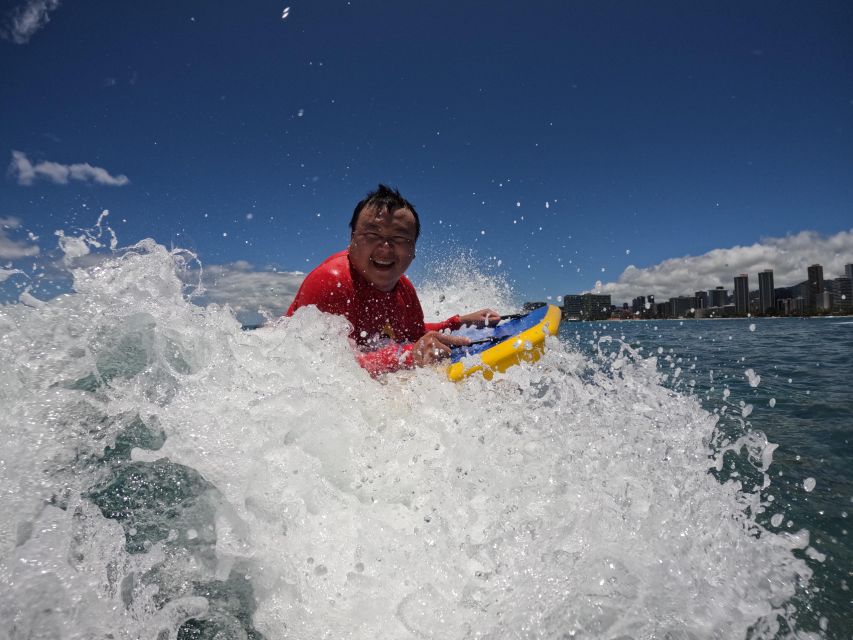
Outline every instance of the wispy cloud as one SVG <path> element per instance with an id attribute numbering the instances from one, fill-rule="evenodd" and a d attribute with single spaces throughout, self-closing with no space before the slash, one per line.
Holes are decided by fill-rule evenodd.
<path id="1" fill-rule="evenodd" d="M 853 263 L 853 229 L 827 236 L 813 231 L 803 231 L 795 235 L 763 239 L 754 245 L 716 249 L 702 255 L 669 259 L 653 266 L 638 268 L 632 265 L 625 269 L 616 282 L 597 283 L 595 290 L 611 294 L 614 304 L 620 304 L 640 295 L 655 295 L 658 300 L 680 295 L 693 295 L 694 291 L 707 290 L 720 285 L 733 290 L 733 277 L 746 272 L 750 277 L 750 288 L 757 288 L 757 272 L 767 269 L 773 269 L 775 286 L 787 286 L 804 281 L 807 277 L 807 266 L 814 264 L 823 264 L 825 277 L 841 277 L 844 273 L 844 264 Z"/>
<path id="2" fill-rule="evenodd" d="M 202 285 L 206 291 L 197 302 L 204 304 L 216 303 L 229 305 L 241 321 L 247 324 L 258 323 L 262 317 L 262 312 L 274 316 L 281 316 L 289 306 L 305 276 L 303 272 L 280 272 L 268 270 L 260 271 L 244 260 L 224 265 L 204 265 Z"/>
<path id="3" fill-rule="evenodd" d="M 10 232 L 20 228 L 21 224 L 20 219 L 13 217 L 0 217 L 0 259 L 9 260 L 16 260 L 21 258 L 37 256 L 41 251 L 37 245 L 21 240 L 15 240 L 10 237 Z"/>
<path id="4" fill-rule="evenodd" d="M 43 179 L 56 184 L 67 184 L 71 180 L 93 183 L 110 186 L 123 186 L 129 184 L 129 179 L 124 175 L 113 176 L 105 169 L 85 163 L 79 163 L 67 165 L 54 162 L 43 161 L 34 165 L 24 153 L 19 151 L 12 151 L 12 159 L 9 166 L 8 173 L 21 185 L 30 186 L 38 179 Z"/>
<path id="5" fill-rule="evenodd" d="M 0 34 L 3 38 L 18 44 L 26 44 L 36 32 L 43 28 L 50 20 L 49 14 L 60 6 L 60 0 L 29 0 L 14 8 L 8 13 Z"/>

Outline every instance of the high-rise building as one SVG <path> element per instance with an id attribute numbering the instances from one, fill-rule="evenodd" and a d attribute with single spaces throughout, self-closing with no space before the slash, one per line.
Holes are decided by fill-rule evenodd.
<path id="1" fill-rule="evenodd" d="M 749 297 L 748 274 L 741 274 L 734 278 L 734 292 L 735 310 L 738 315 L 747 315 L 749 312 Z"/>
<path id="2" fill-rule="evenodd" d="M 582 314 L 582 296 L 578 295 L 567 295 L 569 294 L 563 296 L 563 315 L 565 319 L 580 319 Z"/>
<path id="3" fill-rule="evenodd" d="M 815 264 L 808 267 L 808 277 L 807 281 L 808 285 L 808 306 L 811 311 L 817 309 L 817 299 L 819 294 L 823 293 L 825 289 L 824 285 L 823 270 L 822 265 Z"/>
<path id="4" fill-rule="evenodd" d="M 822 265 L 818 264 L 815 264 L 808 267 L 808 279 L 810 286 L 814 288 L 816 293 L 821 293 L 824 289 L 824 278 Z"/>
<path id="5" fill-rule="evenodd" d="M 709 299 L 707 291 L 696 291 L 694 295 L 694 307 L 697 309 L 706 309 L 709 305 Z"/>
<path id="6" fill-rule="evenodd" d="M 774 284 L 773 270 L 768 269 L 758 273 L 759 285 L 759 304 L 758 308 L 759 314 L 764 315 L 770 310 L 775 309 Z"/>
<path id="7" fill-rule="evenodd" d="M 591 294 L 584 294 L 584 310 L 588 319 L 606 319 L 610 317 L 612 310 L 612 302 L 611 295 Z"/>
<path id="8" fill-rule="evenodd" d="M 851 279 L 849 280 L 853 281 L 853 264 L 846 264 L 845 267 L 845 272 L 846 278 Z"/>
<path id="9" fill-rule="evenodd" d="M 824 282 L 826 291 L 833 294 L 833 308 L 846 311 L 850 309 L 853 304 L 853 289 L 851 286 L 851 279 L 846 277 L 839 277 L 841 278 L 829 279 Z"/>
<path id="10" fill-rule="evenodd" d="M 670 298 L 669 304 L 671 308 L 671 315 L 674 317 L 686 317 L 689 313 L 695 309 L 694 302 L 694 297 L 680 296 L 676 297 Z"/>
<path id="11" fill-rule="evenodd" d="M 846 277 L 835 279 L 836 287 L 836 303 L 840 308 L 848 310 L 853 306 L 853 278 Z M 847 267 L 853 267 L 853 265 L 847 265 Z"/>
<path id="12" fill-rule="evenodd" d="M 801 297 L 797 297 L 795 298 L 781 298 L 777 300 L 777 309 L 785 315 L 802 315 L 805 311 L 805 300 Z"/>
<path id="13" fill-rule="evenodd" d="M 724 307 L 727 302 L 728 293 L 724 287 L 719 286 L 714 289 L 708 291 L 711 307 Z"/>
<path id="14" fill-rule="evenodd" d="M 564 316 L 568 319 L 595 320 L 606 319 L 610 317 L 611 311 L 611 296 L 587 293 L 580 295 L 567 295 L 563 296 L 564 304 L 563 308 Z"/>
<path id="15" fill-rule="evenodd" d="M 646 310 L 646 301 L 645 296 L 639 296 L 634 298 L 632 302 L 632 311 L 636 314 L 644 314 Z"/>
<path id="16" fill-rule="evenodd" d="M 832 309 L 834 300 L 833 299 L 834 297 L 832 293 L 826 290 L 825 290 L 817 294 L 815 301 L 815 306 L 816 310 L 821 311 L 827 311 Z"/>

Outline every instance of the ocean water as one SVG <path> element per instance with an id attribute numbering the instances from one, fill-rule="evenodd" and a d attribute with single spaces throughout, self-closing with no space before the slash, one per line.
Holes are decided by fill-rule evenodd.
<path id="1" fill-rule="evenodd" d="M 606 638 L 848 638 L 850 549 L 846 528 L 849 505 L 850 325 L 818 322 L 566 325 L 538 363 L 514 368 L 493 380 L 449 384 L 440 370 L 416 370 L 373 380 L 353 362 L 345 321 L 307 309 L 258 330 L 244 332 L 229 308 L 194 306 L 187 276 L 188 255 L 146 241 L 75 268 L 72 259 L 88 253 L 86 238 L 65 242 L 75 292 L 44 302 L 0 306 L 0 619 L 0 638 Z M 438 282 L 420 287 L 425 309 L 430 318 L 485 305 L 513 310 L 510 288 L 464 263 L 455 266 L 454 285 Z"/>
<path id="2" fill-rule="evenodd" d="M 769 485 L 761 492 L 765 508 L 756 520 L 771 531 L 808 529 L 813 551 L 798 553 L 815 572 L 798 619 L 827 627 L 827 637 L 853 638 L 853 593 L 849 592 L 853 568 L 853 546 L 849 533 L 853 498 L 853 317 L 799 318 L 642 321 L 564 324 L 562 328 L 565 339 L 599 361 L 608 357 L 625 341 L 644 354 L 657 356 L 668 387 L 698 398 L 706 409 L 720 418 L 718 438 L 733 440 L 750 431 L 760 432 L 775 445 Z M 735 459 L 729 467 L 739 473 Z M 610 344 L 611 336 L 621 342 Z"/>

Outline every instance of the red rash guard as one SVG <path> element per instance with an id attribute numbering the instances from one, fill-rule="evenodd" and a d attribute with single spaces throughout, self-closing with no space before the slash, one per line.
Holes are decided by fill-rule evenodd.
<path id="1" fill-rule="evenodd" d="M 411 343 L 419 339 L 428 331 L 459 328 L 461 325 L 458 314 L 441 323 L 425 323 L 422 309 L 413 284 L 403 275 L 391 292 L 381 292 L 356 271 L 349 261 L 347 249 L 328 258 L 307 275 L 286 315 L 291 316 L 300 306 L 315 305 L 323 312 L 345 316 L 352 326 L 350 337 L 363 347 L 375 346 L 389 339 L 395 343 L 357 355 L 359 364 L 373 376 L 412 365 Z"/>

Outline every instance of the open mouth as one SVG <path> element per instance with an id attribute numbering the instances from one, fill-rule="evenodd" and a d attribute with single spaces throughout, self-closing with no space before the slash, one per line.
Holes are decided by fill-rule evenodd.
<path id="1" fill-rule="evenodd" d="M 394 261 L 386 260 L 382 260 L 371 258 L 371 262 L 373 266 L 377 269 L 381 271 L 388 271 L 392 269 L 394 265 Z"/>

